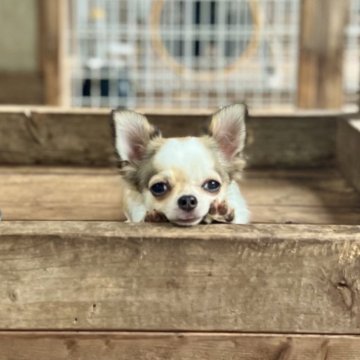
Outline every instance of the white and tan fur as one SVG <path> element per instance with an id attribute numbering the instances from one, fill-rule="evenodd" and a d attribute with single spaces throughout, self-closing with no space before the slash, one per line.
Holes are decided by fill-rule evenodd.
<path id="1" fill-rule="evenodd" d="M 241 194 L 238 183 L 244 164 L 242 154 L 245 141 L 245 125 L 246 107 L 240 103 L 226 107 L 213 114 L 209 130 L 210 134 L 202 137 L 164 138 L 154 128 L 143 115 L 127 110 L 113 112 L 113 123 L 115 135 L 115 147 L 121 160 L 123 177 L 126 185 L 124 193 L 124 209 L 127 219 L 132 222 L 153 221 L 166 221 L 183 226 L 189 226 L 201 223 L 220 222 L 240 224 L 246 224 L 249 220 L 249 214 L 246 203 Z"/>

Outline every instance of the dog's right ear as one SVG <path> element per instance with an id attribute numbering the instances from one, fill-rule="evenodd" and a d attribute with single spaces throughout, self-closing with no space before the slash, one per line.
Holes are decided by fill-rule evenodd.
<path id="1" fill-rule="evenodd" d="M 127 110 L 114 110 L 112 113 L 112 121 L 115 139 L 114 141 L 116 150 L 119 156 L 122 161 L 127 161 L 131 163 L 135 163 L 141 160 L 145 154 L 148 143 L 153 138 L 157 136 L 161 136 L 160 132 L 150 124 L 145 116 L 135 112 Z"/>
<path id="2" fill-rule="evenodd" d="M 220 110 L 213 114 L 209 130 L 209 132 L 218 145 L 221 152 L 222 152 L 226 159 L 231 160 L 243 151 L 245 143 L 246 132 L 245 127 L 245 120 L 247 116 L 247 109 L 245 104 L 234 104 L 221 108 Z"/>

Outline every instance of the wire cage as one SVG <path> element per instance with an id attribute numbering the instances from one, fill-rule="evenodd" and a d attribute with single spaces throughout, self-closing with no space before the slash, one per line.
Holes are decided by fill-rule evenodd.
<path id="1" fill-rule="evenodd" d="M 348 104 L 360 103 L 359 98 L 360 74 L 360 4 L 360 0 L 350 0 L 349 5 L 348 24 L 345 33 L 345 48 L 343 68 L 344 78 L 344 87 L 345 99 Z"/>
<path id="2" fill-rule="evenodd" d="M 70 2 L 71 10 L 70 52 L 71 101 L 73 106 L 92 106 L 164 108 L 201 108 L 216 107 L 238 101 L 246 101 L 251 107 L 260 108 L 294 106 L 297 89 L 298 52 L 300 0 L 85 0 Z M 347 34 L 346 71 L 357 66 L 355 59 L 358 54 L 359 31 L 358 12 L 360 0 L 352 0 L 351 13 Z M 346 89 L 349 94 L 353 94 L 359 85 L 353 83 L 354 75 L 346 77 Z"/>

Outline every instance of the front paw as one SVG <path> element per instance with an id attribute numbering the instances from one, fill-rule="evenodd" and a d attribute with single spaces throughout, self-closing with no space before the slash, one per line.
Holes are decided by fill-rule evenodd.
<path id="1" fill-rule="evenodd" d="M 155 210 L 152 210 L 147 212 L 144 221 L 147 222 L 156 222 L 154 223 L 168 222 L 168 220 L 164 214 Z"/>
<path id="2" fill-rule="evenodd" d="M 224 223 L 230 223 L 234 220 L 235 212 L 233 208 L 229 207 L 229 206 L 226 201 L 224 201 L 214 200 L 210 206 L 209 212 L 208 214 L 204 220 L 205 223 L 217 222 Z"/>

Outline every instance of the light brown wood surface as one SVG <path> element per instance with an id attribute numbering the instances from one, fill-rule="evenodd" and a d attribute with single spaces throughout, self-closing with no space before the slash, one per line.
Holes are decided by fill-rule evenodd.
<path id="1" fill-rule="evenodd" d="M 117 169 L 93 168 L 46 167 L 0 167 L 0 180 L 1 184 L 0 203 L 4 219 L 9 220 L 120 220 L 124 219 L 121 206 L 123 185 Z M 252 215 L 252 222 L 279 223 L 290 222 L 294 223 L 327 224 L 360 224 L 360 197 L 342 178 L 336 170 L 331 169 L 324 170 L 291 170 L 285 171 L 277 170 L 250 170 L 246 171 L 241 187 L 244 195 L 248 202 Z"/>
<path id="2" fill-rule="evenodd" d="M 9 220 L 125 220 L 121 205 L 123 188 L 121 179 L 116 169 L 78 168 L 40 167 L 18 167 L 12 168 L 0 167 L 0 180 L 1 184 L 0 203 L 4 219 Z"/>
<path id="3" fill-rule="evenodd" d="M 283 171 L 277 170 L 257 171 L 253 170 L 245 171 L 245 177 L 243 183 L 243 193 L 249 204 L 253 217 L 253 222 L 284 223 L 289 222 L 293 223 L 326 224 L 360 224 L 360 195 L 350 186 L 346 182 L 335 168 L 324 170 L 289 170 Z"/>
<path id="4" fill-rule="evenodd" d="M 343 104 L 343 59 L 345 39 L 345 30 L 347 22 L 349 1 L 345 0 L 301 0 L 300 4 L 300 36 L 299 55 L 298 98 L 297 105 L 301 108 L 315 108 L 332 109 L 341 108 Z"/>
<path id="5" fill-rule="evenodd" d="M 65 24 L 69 15 L 67 7 L 67 1 L 57 0 L 48 1 L 46 0 L 37 0 L 38 16 L 38 38 L 39 66 L 42 76 L 44 97 L 42 103 L 49 105 L 63 105 L 62 100 L 67 92 L 64 82 L 63 76 L 64 68 L 64 62 L 66 58 L 66 42 L 67 28 Z M 65 85 L 69 87 L 70 83 Z"/>
<path id="6" fill-rule="evenodd" d="M 339 167 L 347 180 L 355 188 L 360 192 L 360 119 L 355 120 L 343 121 L 339 123 L 339 128 L 337 136 L 337 156 Z"/>
<path id="7" fill-rule="evenodd" d="M 80 359 L 95 360 L 139 360 L 143 359 L 170 360 L 290 360 L 358 360 L 360 356 L 360 337 L 348 336 L 293 336 L 289 334 L 279 335 L 265 335 L 210 333 L 125 333 L 87 332 L 77 333 L 73 332 L 53 333 L 46 333 L 0 332 L 0 360 L 14 359 L 19 360 L 76 360 Z"/>
<path id="8" fill-rule="evenodd" d="M 22 72 L 10 72 L 0 71 L 0 104 L 42 104 L 43 100 L 43 89 L 41 76 L 40 72 L 34 72 L 30 71 Z M 1 140 L 3 137 L 1 134 L 0 136 Z"/>
<path id="9" fill-rule="evenodd" d="M 29 164 L 82 165 L 96 165 L 107 166 L 115 163 L 115 158 L 110 125 L 110 110 L 58 110 L 50 109 L 22 110 L 9 108 L 0 112 L 0 164 L 10 164 L 25 165 Z M 247 125 L 248 132 L 246 152 L 250 166 L 263 167 L 317 167 L 332 164 L 335 156 L 336 121 L 340 114 L 313 112 L 292 115 L 280 114 L 263 115 L 254 113 L 250 118 Z M 210 111 L 184 114 L 164 113 L 147 113 L 150 120 L 163 131 L 164 136 L 182 136 L 203 134 L 208 127 Z"/>
<path id="10" fill-rule="evenodd" d="M 92 329 L 181 331 L 219 331 L 360 334 L 358 283 L 359 275 L 360 226 L 270 225 L 206 225 L 190 228 L 180 228 L 169 225 L 138 225 L 113 222 L 3 222 L 0 227 L 0 329 Z"/>

